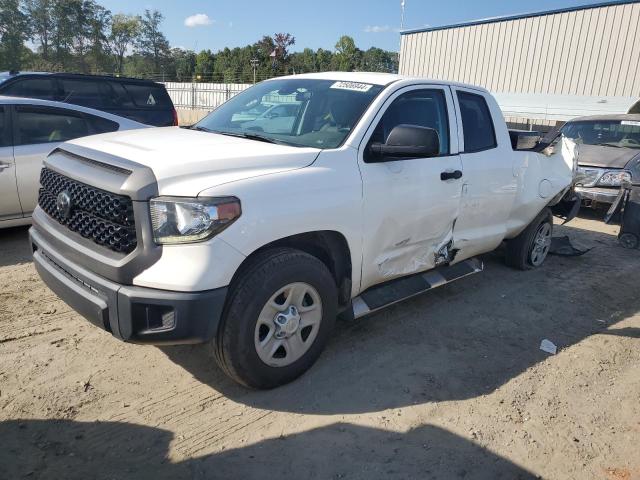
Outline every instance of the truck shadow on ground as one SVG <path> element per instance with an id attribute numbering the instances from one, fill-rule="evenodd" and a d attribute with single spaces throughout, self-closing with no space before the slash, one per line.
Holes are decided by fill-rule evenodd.
<path id="1" fill-rule="evenodd" d="M 62 420 L 19 420 L 0 423 L 0 437 L 4 440 L 0 453 L 0 479 L 109 479 L 124 478 L 147 479 L 233 479 L 282 478 L 417 479 L 446 478 L 523 480 L 537 478 L 533 474 L 479 446 L 452 433 L 434 426 L 423 426 L 404 433 L 399 433 L 341 423 L 334 424 L 285 437 L 264 440 L 253 445 L 172 463 L 168 458 L 170 443 L 179 453 L 179 444 L 170 431 L 120 422 L 99 422 L 85 423 Z"/>
<path id="2" fill-rule="evenodd" d="M 29 263 L 32 261 L 32 254 L 29 243 L 28 231 L 29 227 L 14 227 L 0 230 L 0 237 L 2 244 L 2 249 L 0 252 L 0 267 Z"/>
<path id="3" fill-rule="evenodd" d="M 562 226 L 556 232 L 594 249 L 582 257 L 550 257 L 543 268 L 525 273 L 505 267 L 499 251 L 484 256 L 485 271 L 397 305 L 364 319 L 351 323 L 339 323 L 334 336 L 327 349 L 312 369 L 295 382 L 270 391 L 250 391 L 235 384 L 218 369 L 205 346 L 162 347 L 163 352 L 197 378 L 237 402 L 264 409 L 315 414 L 344 414 L 377 411 L 430 402 L 466 399 L 488 394 L 547 357 L 539 348 L 542 339 L 550 339 L 561 350 L 595 334 L 608 333 L 637 337 L 637 331 L 607 329 L 640 311 L 640 300 L 634 280 L 640 267 L 640 251 L 628 251 L 618 246 L 614 236 Z"/>

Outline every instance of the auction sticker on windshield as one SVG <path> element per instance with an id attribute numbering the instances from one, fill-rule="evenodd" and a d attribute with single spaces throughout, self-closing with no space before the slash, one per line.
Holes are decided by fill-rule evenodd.
<path id="1" fill-rule="evenodd" d="M 341 81 L 333 83 L 330 88 L 335 89 L 349 90 L 353 91 L 366 92 L 371 89 L 373 85 L 364 83 Z"/>
<path id="2" fill-rule="evenodd" d="M 621 125 L 639 126 L 640 126 L 640 121 L 632 121 L 628 120 L 630 121 L 621 121 Z"/>

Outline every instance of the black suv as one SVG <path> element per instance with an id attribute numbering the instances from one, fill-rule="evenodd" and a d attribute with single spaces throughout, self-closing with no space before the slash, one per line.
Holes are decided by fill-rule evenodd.
<path id="1" fill-rule="evenodd" d="M 59 73 L 0 72 L 0 95 L 33 98 L 66 102 L 100 110 L 154 126 L 168 126 L 177 125 L 177 113 L 164 85 L 148 80 L 117 77 Z"/>

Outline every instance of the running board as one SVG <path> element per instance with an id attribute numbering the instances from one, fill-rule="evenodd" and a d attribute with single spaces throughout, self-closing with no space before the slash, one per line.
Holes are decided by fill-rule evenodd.
<path id="1" fill-rule="evenodd" d="M 388 306 L 475 273 L 481 272 L 484 267 L 482 260 L 472 258 L 450 266 L 444 266 L 422 273 L 415 274 L 411 276 L 399 278 L 370 288 L 352 300 L 354 318 L 359 318 Z"/>

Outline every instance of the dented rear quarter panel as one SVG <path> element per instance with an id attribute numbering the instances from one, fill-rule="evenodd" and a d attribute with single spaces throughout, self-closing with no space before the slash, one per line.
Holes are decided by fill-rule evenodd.
<path id="1" fill-rule="evenodd" d="M 561 137 L 553 148 L 553 152 L 549 155 L 541 153 L 525 151 L 514 151 L 514 174 L 517 180 L 517 192 L 514 204 L 506 225 L 507 229 L 506 238 L 512 238 L 518 235 L 557 195 L 571 187 L 575 175 L 577 163 L 577 151 L 575 142 L 565 137 Z"/>

